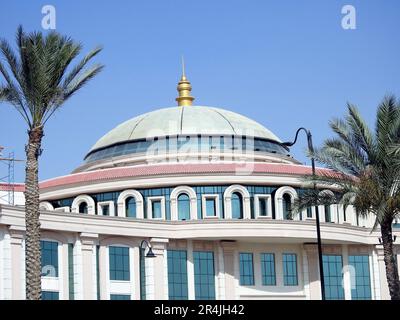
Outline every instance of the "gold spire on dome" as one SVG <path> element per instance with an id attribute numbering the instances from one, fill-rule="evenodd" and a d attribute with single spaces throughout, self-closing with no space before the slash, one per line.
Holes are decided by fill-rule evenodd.
<path id="1" fill-rule="evenodd" d="M 177 88 L 179 95 L 176 99 L 177 103 L 178 101 L 178 106 L 191 106 L 194 99 L 195 98 L 190 95 L 192 88 L 190 81 L 186 78 L 185 71 L 185 67 L 183 57 L 182 58 L 182 75 L 177 87 Z"/>

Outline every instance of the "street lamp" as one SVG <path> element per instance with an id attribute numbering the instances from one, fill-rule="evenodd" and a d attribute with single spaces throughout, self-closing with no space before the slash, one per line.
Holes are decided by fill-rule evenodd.
<path id="1" fill-rule="evenodd" d="M 139 255 L 140 255 L 139 259 L 140 279 L 140 295 L 141 297 L 146 294 L 144 290 L 143 292 L 145 286 L 145 282 L 144 259 L 142 261 L 144 251 L 147 246 L 148 250 L 148 253 L 143 257 L 148 258 L 155 258 L 156 256 L 154 253 L 150 244 L 147 240 L 142 240 L 140 244 L 140 250 Z M 143 278 L 142 275 L 142 269 L 143 271 Z M 146 299 L 144 298 L 142 298 L 142 299 Z"/>
<path id="2" fill-rule="evenodd" d="M 157 256 L 153 253 L 152 248 L 147 240 L 142 240 L 140 245 L 140 249 L 142 250 L 146 248 L 147 246 L 148 250 L 148 251 L 146 255 L 144 256 L 147 258 L 154 258 Z M 142 246 L 145 245 L 145 247 Z"/>
<path id="3" fill-rule="evenodd" d="M 321 293 L 322 300 L 325 300 L 325 289 L 324 280 L 323 267 L 322 250 L 321 237 L 320 228 L 319 209 L 317 204 L 315 207 L 316 218 L 317 240 L 318 248 L 319 270 L 320 277 Z M 312 135 L 310 131 L 303 127 L 302 127 L 297 130 L 295 137 L 294 142 L 284 142 L 283 145 L 289 147 L 293 146 L 296 142 L 300 131 L 304 131 L 307 135 L 308 149 L 311 155 L 312 173 L 315 177 L 315 160 L 312 155 L 314 151 L 312 140 Z M 313 187 L 316 192 L 316 184 L 314 181 Z"/>

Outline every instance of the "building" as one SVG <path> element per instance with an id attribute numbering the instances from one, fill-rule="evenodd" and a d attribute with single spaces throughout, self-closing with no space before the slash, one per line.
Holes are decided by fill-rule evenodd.
<path id="1" fill-rule="evenodd" d="M 315 207 L 293 217 L 289 213 L 294 200 L 304 189 L 303 176 L 311 173 L 311 168 L 303 165 L 293 158 L 277 136 L 260 124 L 243 116 L 223 109 L 192 105 L 191 85 L 184 74 L 178 85 L 178 106 L 153 111 L 124 122 L 98 140 L 88 153 L 83 164 L 70 174 L 41 182 L 42 272 L 43 299 L 321 299 L 316 243 Z M 326 293 L 327 299 L 389 299 L 382 248 L 378 241 L 379 233 L 370 231 L 374 218 L 358 219 L 350 206 L 345 212 L 340 205 L 320 206 Z M 0 299 L 24 299 L 24 214 L 23 197 L 18 197 L 22 201 L 15 206 L 0 204 Z M 147 248 L 141 249 L 142 239 L 151 244 L 155 258 L 145 258 Z M 17 192 L 23 192 L 23 186 L 18 186 Z M 7 186 L 2 186 L 0 190 L 7 192 Z"/>

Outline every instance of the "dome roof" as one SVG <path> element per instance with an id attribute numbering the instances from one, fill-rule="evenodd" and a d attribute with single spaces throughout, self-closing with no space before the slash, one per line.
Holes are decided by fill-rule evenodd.
<path id="1" fill-rule="evenodd" d="M 161 136 L 188 135 L 193 135 L 204 134 L 211 135 L 215 134 L 220 135 L 245 135 L 274 141 L 280 143 L 281 141 L 278 137 L 269 130 L 257 122 L 239 114 L 219 108 L 200 106 L 180 106 L 168 108 L 159 109 L 133 118 L 119 125 L 110 131 L 97 141 L 89 152 L 112 145 L 123 142 Z"/>

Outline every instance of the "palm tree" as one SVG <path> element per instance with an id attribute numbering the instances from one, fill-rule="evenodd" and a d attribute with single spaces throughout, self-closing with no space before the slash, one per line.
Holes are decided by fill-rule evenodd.
<path id="1" fill-rule="evenodd" d="M 0 60 L 0 73 L 4 79 L 4 83 L 0 83 L 0 102 L 7 102 L 14 106 L 26 122 L 28 129 L 28 143 L 25 148 L 26 153 L 25 202 L 26 248 L 26 298 L 32 300 L 39 300 L 41 296 L 41 260 L 40 239 L 38 169 L 38 159 L 42 151 L 41 144 L 44 133 L 44 126 L 54 113 L 72 96 L 102 70 L 103 66 L 98 64 L 87 68 L 87 63 L 101 51 L 100 46 L 88 54 L 72 68 L 71 63 L 81 53 L 82 45 L 65 36 L 53 31 L 45 35 L 40 32 L 26 34 L 19 25 L 16 36 L 17 53 L 13 50 L 6 40 L 0 40 L 0 53 L 5 63 Z"/>
<path id="2" fill-rule="evenodd" d="M 331 173 L 317 172 L 316 176 L 306 178 L 308 182 L 316 183 L 321 187 L 330 186 L 338 191 L 333 194 L 310 190 L 300 196 L 295 206 L 297 212 L 313 205 L 339 203 L 343 205 L 345 210 L 348 205 L 353 205 L 357 215 L 366 217 L 372 214 L 376 217 L 373 230 L 380 229 L 381 236 L 380 240 L 383 246 L 387 280 L 392 301 L 400 299 L 400 288 L 397 264 L 393 248 L 392 224 L 400 212 L 400 105 L 393 96 L 388 96 L 382 101 L 377 110 L 375 130 L 371 131 L 354 105 L 348 104 L 348 113 L 345 119 L 335 119 L 330 122 L 330 126 L 336 135 L 335 138 L 327 139 L 322 146 L 312 154 L 316 160 L 330 169 Z"/>

